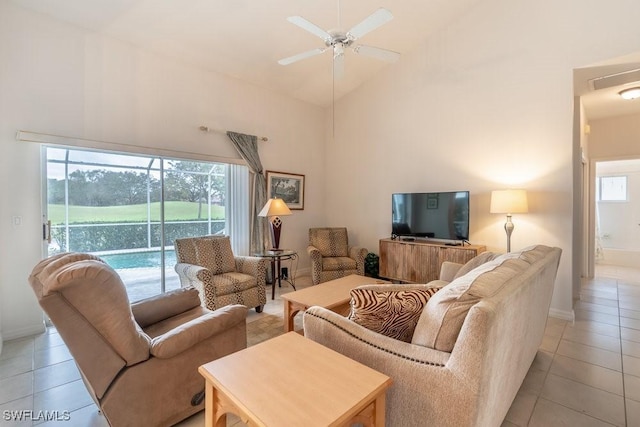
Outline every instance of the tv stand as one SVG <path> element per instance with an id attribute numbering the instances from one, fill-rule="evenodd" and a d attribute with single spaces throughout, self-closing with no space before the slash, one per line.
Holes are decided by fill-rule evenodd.
<path id="1" fill-rule="evenodd" d="M 450 243 L 440 243 L 416 240 L 412 241 L 381 239 L 379 243 L 380 258 L 379 263 L 379 275 L 384 278 L 407 283 L 426 283 L 439 278 L 440 268 L 444 260 L 463 264 L 486 250 L 486 246 L 478 245 L 461 246 Z"/>

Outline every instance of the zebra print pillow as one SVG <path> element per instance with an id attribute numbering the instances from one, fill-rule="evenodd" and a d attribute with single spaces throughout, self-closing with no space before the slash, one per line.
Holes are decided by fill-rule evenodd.
<path id="1" fill-rule="evenodd" d="M 351 290 L 351 308 L 349 319 L 372 331 L 400 340 L 407 342 L 411 341 L 415 327 L 424 307 L 431 296 L 435 294 L 440 288 L 434 288 L 427 285 L 364 285 Z"/>

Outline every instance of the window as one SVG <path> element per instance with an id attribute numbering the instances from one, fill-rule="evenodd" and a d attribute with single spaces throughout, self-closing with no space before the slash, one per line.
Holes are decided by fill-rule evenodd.
<path id="1" fill-rule="evenodd" d="M 176 238 L 212 234 L 229 234 L 229 228 L 233 230 L 232 239 L 240 240 L 249 233 L 238 229 L 239 225 L 248 229 L 248 209 L 231 207 L 228 203 L 229 199 L 248 200 L 248 187 L 244 178 L 249 176 L 246 166 L 159 157 L 55 147 L 45 147 L 47 174 L 47 216 L 51 223 L 50 255 L 65 251 L 74 251 L 92 253 L 102 258 L 117 271 L 125 284 L 131 302 L 180 287 L 179 279 L 174 269 L 176 258 L 173 245 Z M 234 185 L 232 179 L 243 184 Z M 239 247 L 248 247 L 243 242 Z"/>
<path id="2" fill-rule="evenodd" d="M 627 201 L 627 176 L 603 176 L 597 178 L 596 193 L 596 200 L 601 201 Z"/>

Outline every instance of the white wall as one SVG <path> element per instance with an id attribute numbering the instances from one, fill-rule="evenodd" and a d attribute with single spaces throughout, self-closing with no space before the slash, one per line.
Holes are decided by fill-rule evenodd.
<path id="1" fill-rule="evenodd" d="M 337 104 L 335 140 L 328 141 L 326 196 L 329 224 L 345 224 L 358 242 L 377 252 L 379 238 L 390 235 L 391 193 L 398 191 L 470 190 L 472 195 L 471 242 L 495 251 L 505 251 L 504 215 L 489 215 L 490 190 L 521 186 L 529 191 L 531 213 L 514 216 L 515 230 L 511 239 L 514 250 L 537 242 L 562 247 L 563 253 L 552 304 L 552 314 L 570 318 L 572 309 L 572 258 L 581 254 L 572 248 L 573 201 L 573 92 L 572 69 L 600 60 L 639 50 L 640 46 L 636 18 L 640 12 L 640 3 L 620 0 L 611 2 L 552 1 L 532 2 L 497 0 L 481 2 L 455 23 L 434 35 L 415 52 L 405 54 L 399 61 Z"/>
<path id="2" fill-rule="evenodd" d="M 305 208 L 284 219 L 285 225 L 281 245 L 298 250 L 302 257 L 301 266 L 309 265 L 306 257 L 307 231 L 310 226 L 323 222 L 325 110 L 321 109 L 242 82 L 139 50 L 130 45 L 96 35 L 20 8 L 9 2 L 0 2 L 0 147 L 0 178 L 2 182 L 0 193 L 0 323 L 4 340 L 33 333 L 42 328 L 42 314 L 27 281 L 28 274 L 41 257 L 41 201 L 40 147 L 36 144 L 15 141 L 16 130 L 24 130 L 220 156 L 236 156 L 225 135 L 202 134 L 197 128 L 201 125 L 267 136 L 270 142 L 260 143 L 260 152 L 265 169 L 306 174 Z M 22 225 L 17 227 L 12 224 L 12 216 L 22 217 Z"/>
<path id="3" fill-rule="evenodd" d="M 633 114 L 629 115 L 619 116 L 594 120 L 589 121 L 590 130 L 589 141 L 589 158 L 595 160 L 611 160 L 629 158 L 640 158 L 640 114 Z"/>

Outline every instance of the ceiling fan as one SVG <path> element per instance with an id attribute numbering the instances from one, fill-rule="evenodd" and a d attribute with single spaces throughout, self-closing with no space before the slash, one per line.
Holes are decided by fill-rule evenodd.
<path id="1" fill-rule="evenodd" d="M 287 18 L 288 21 L 323 39 L 325 47 L 318 48 L 282 59 L 277 62 L 282 65 L 288 65 L 307 58 L 321 54 L 330 49 L 333 53 L 334 77 L 339 78 L 344 75 L 344 50 L 349 47 L 354 53 L 367 56 L 389 62 L 396 62 L 401 55 L 396 52 L 376 47 L 361 45 L 353 45 L 353 43 L 364 35 L 390 21 L 393 17 L 390 11 L 384 8 L 379 8 L 369 16 L 346 32 L 340 29 L 326 31 L 301 16 L 294 16 Z"/>

